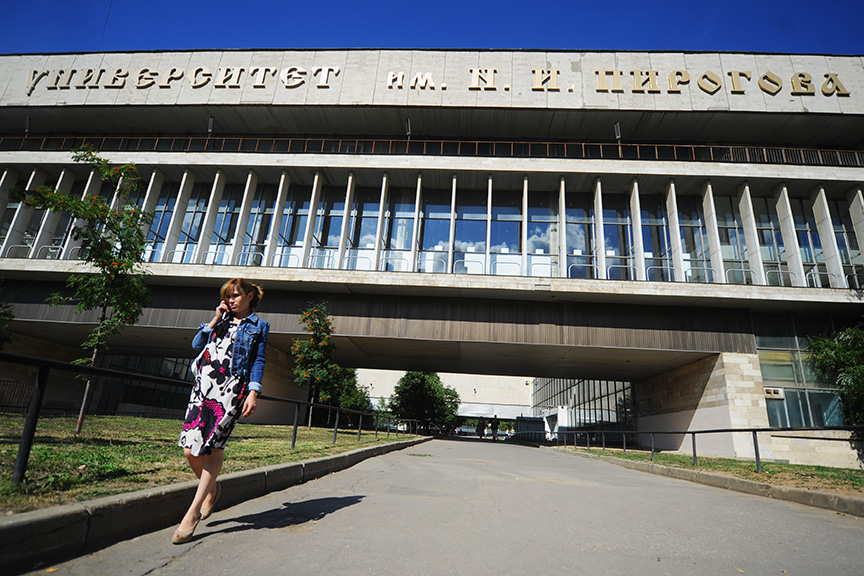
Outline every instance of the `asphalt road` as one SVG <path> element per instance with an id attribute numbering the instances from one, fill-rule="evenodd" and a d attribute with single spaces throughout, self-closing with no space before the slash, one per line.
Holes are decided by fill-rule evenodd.
<path id="1" fill-rule="evenodd" d="M 123 542 L 50 568 L 59 575 L 276 575 L 458 575 L 485 576 L 501 574 L 694 575 L 861 575 L 864 571 L 864 519 L 624 469 L 592 459 L 526 446 L 465 439 L 434 441 L 364 461 L 350 469 L 217 512 L 200 526 L 193 541 L 185 545 L 170 544 L 171 528 Z M 46 565 L 31 574 L 46 574 Z"/>

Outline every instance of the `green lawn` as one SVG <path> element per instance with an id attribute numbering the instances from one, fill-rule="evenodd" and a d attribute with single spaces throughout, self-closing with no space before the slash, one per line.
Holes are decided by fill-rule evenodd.
<path id="1" fill-rule="evenodd" d="M 40 418 L 25 480 L 20 486 L 14 486 L 11 481 L 24 421 L 24 415 L 0 414 L 0 507 L 4 513 L 19 512 L 195 479 L 177 445 L 181 424 L 179 420 L 150 419 L 137 417 L 89 416 L 79 437 L 73 434 L 76 418 L 44 416 Z M 299 427 L 295 450 L 290 450 L 292 427 L 238 423 L 226 448 L 223 473 L 252 469 L 268 465 L 309 459 L 407 438 L 404 434 L 391 433 L 388 441 L 386 431 L 380 431 L 376 440 L 374 430 L 364 431 L 359 442 L 356 429 L 340 430 L 334 447 L 332 429 Z"/>
<path id="2" fill-rule="evenodd" d="M 754 460 L 746 460 L 700 456 L 697 460 L 699 469 L 733 475 L 741 478 L 778 485 L 791 486 L 845 493 L 851 495 L 864 496 L 864 470 L 790 464 L 763 461 L 761 474 L 756 472 L 756 464 Z M 666 466 L 694 469 L 692 455 L 659 452 L 655 454 L 654 463 Z M 589 453 L 616 457 L 630 460 L 651 461 L 651 451 L 628 449 L 626 455 L 619 449 L 608 449 L 604 452 L 594 447 Z M 584 453 L 589 452 L 583 447 L 576 449 Z M 562 450 L 575 450 L 571 447 Z"/>

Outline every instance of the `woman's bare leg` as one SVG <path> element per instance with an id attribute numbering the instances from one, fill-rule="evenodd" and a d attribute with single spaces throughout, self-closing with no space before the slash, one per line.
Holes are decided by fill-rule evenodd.
<path id="1" fill-rule="evenodd" d="M 216 479 L 221 471 L 224 453 L 223 449 L 213 449 L 210 454 L 199 456 L 192 456 L 188 449 L 184 449 L 187 459 L 193 471 L 199 479 L 198 488 L 191 504 L 178 527 L 178 531 L 186 531 L 192 529 L 200 514 L 201 509 L 205 502 L 212 500 Z"/>

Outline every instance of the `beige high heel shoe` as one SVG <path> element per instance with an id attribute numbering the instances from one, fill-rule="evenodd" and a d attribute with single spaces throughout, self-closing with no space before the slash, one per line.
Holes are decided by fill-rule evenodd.
<path id="1" fill-rule="evenodd" d="M 186 531 L 176 530 L 172 537 L 172 544 L 183 544 L 189 542 L 193 538 L 194 532 L 202 518 L 201 514 L 199 513 L 198 517 L 190 530 Z"/>

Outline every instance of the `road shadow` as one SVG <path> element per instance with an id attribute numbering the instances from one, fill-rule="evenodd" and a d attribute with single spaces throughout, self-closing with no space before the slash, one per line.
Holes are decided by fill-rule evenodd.
<path id="1" fill-rule="evenodd" d="M 308 500 L 299 502 L 289 502 L 283 503 L 282 508 L 241 516 L 212 521 L 207 523 L 207 528 L 216 528 L 228 524 L 232 525 L 210 533 L 234 533 L 247 530 L 268 529 L 275 529 L 298 525 L 323 519 L 327 515 L 342 509 L 360 503 L 365 496 L 359 495 L 342 497 L 332 497 Z"/>

